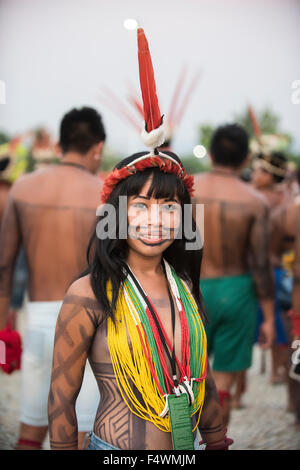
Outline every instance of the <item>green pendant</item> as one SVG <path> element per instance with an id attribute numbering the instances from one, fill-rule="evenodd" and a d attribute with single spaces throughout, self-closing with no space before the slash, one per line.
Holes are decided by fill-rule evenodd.
<path id="1" fill-rule="evenodd" d="M 180 396 L 170 395 L 167 397 L 168 401 L 169 412 L 173 447 L 174 450 L 194 450 L 194 440 L 192 428 L 192 424 L 190 416 L 190 408 L 188 402 L 188 398 L 186 393 L 182 393 Z"/>

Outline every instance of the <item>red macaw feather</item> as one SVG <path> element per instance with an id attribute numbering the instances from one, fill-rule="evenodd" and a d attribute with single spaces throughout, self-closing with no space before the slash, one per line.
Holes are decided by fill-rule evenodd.
<path id="1" fill-rule="evenodd" d="M 138 50 L 139 72 L 144 111 L 144 116 L 147 132 L 150 132 L 154 129 L 158 128 L 161 124 L 161 115 L 159 107 L 154 76 L 154 73 L 148 43 L 144 32 L 142 28 L 138 28 L 137 32 Z"/>
<path id="2" fill-rule="evenodd" d="M 258 120 L 255 114 L 254 110 L 251 105 L 248 105 L 248 112 L 252 125 L 254 134 L 259 142 L 261 141 L 262 132 L 261 131 Z"/>
<path id="3" fill-rule="evenodd" d="M 185 66 L 184 65 L 179 76 L 178 81 L 174 90 L 173 96 L 171 102 L 167 121 L 167 125 L 170 127 L 174 127 L 175 122 L 173 117 L 175 113 L 175 109 L 177 104 L 178 104 L 178 98 L 182 88 L 186 75 L 187 67 Z"/>
<path id="4" fill-rule="evenodd" d="M 137 92 L 133 85 L 130 81 L 127 80 L 127 86 L 129 91 L 128 100 L 129 102 L 142 117 L 144 118 L 144 113 L 143 104 L 139 97 Z"/>
<path id="5" fill-rule="evenodd" d="M 104 104 L 112 111 L 121 118 L 121 116 L 125 117 L 140 135 L 141 129 L 141 127 L 131 115 L 128 111 L 127 107 L 123 104 L 123 103 L 112 91 L 107 88 L 109 87 L 104 87 L 102 91 L 103 91 L 103 96 L 101 96 L 101 100 L 103 104 Z"/>
<path id="6" fill-rule="evenodd" d="M 197 73 L 191 83 L 184 97 L 180 108 L 175 118 L 174 122 L 176 126 L 178 126 L 184 114 L 185 110 L 192 95 L 200 78 L 200 73 Z"/>
<path id="7" fill-rule="evenodd" d="M 137 110 L 140 115 L 144 117 L 144 112 L 142 104 L 141 104 L 137 98 L 131 95 L 129 95 L 128 98 L 129 101 L 132 106 Z"/>

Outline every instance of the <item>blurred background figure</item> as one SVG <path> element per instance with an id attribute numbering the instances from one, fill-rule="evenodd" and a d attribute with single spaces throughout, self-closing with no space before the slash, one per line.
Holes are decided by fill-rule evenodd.
<path id="1" fill-rule="evenodd" d="M 298 187 L 298 191 L 293 200 L 285 204 L 274 210 L 271 219 L 271 247 L 272 263 L 275 268 L 277 287 L 277 293 L 276 297 L 277 311 L 276 315 L 280 316 L 284 336 L 289 347 L 284 354 L 281 355 L 281 365 L 284 369 L 284 378 L 288 383 L 288 410 L 294 412 L 296 417 L 296 424 L 300 429 L 300 382 L 293 378 L 289 377 L 288 372 L 292 364 L 291 360 L 294 352 L 292 344 L 294 338 L 293 331 L 293 326 L 289 317 L 288 312 L 292 307 L 296 313 L 300 311 L 298 274 L 300 256 L 295 260 L 297 245 L 299 248 L 300 218 L 300 166 L 297 171 Z M 294 300 L 292 298 L 293 283 L 294 281 Z M 293 280 L 293 272 L 295 272 L 295 276 Z"/>
<path id="2" fill-rule="evenodd" d="M 10 187 L 10 183 L 4 178 L 3 177 L 3 173 L 8 165 L 9 165 L 9 156 L 5 155 L 5 152 L 4 155 L 0 155 L 0 225 L 2 224 L 1 223 L 8 194 Z"/>
<path id="3" fill-rule="evenodd" d="M 32 143 L 31 152 L 34 163 L 34 169 L 42 168 L 52 163 L 59 163 L 59 151 L 56 146 L 49 132 L 44 128 L 39 128 L 31 133 Z"/>
<path id="4" fill-rule="evenodd" d="M 270 117 L 267 113 L 259 120 L 252 106 L 248 105 L 248 118 L 252 134 L 252 139 L 250 140 L 251 160 L 252 171 L 248 168 L 249 172 L 244 173 L 244 180 L 252 183 L 253 187 L 259 191 L 266 199 L 271 212 L 280 205 L 290 200 L 292 196 L 291 188 L 286 183 L 286 177 L 288 173 L 288 160 L 281 149 L 287 148 L 289 141 L 288 136 L 280 133 L 275 133 L 275 126 L 266 128 L 263 133 L 260 122 L 270 121 Z M 272 370 L 270 379 L 272 384 L 281 383 L 287 381 L 287 373 L 288 341 L 280 315 L 277 299 L 277 291 L 281 276 L 281 270 L 274 268 L 275 290 L 275 326 L 276 330 L 275 343 L 271 348 L 272 359 L 271 364 Z M 246 372 L 242 372 L 238 376 L 233 402 L 233 407 L 238 408 L 242 407 L 241 399 L 242 395 L 246 390 Z M 263 320 L 263 313 L 260 306 L 258 309 L 258 322 L 256 336 L 256 341 L 259 341 L 259 328 Z M 266 365 L 266 352 L 262 349 L 261 360 L 261 371 L 265 373 Z M 274 116 L 271 120 L 277 121 Z M 273 129 L 273 132 L 267 132 Z"/>
<path id="5" fill-rule="evenodd" d="M 253 164 L 252 183 L 255 188 L 263 193 L 272 209 L 285 202 L 288 198 L 290 194 L 287 194 L 285 185 L 280 183 L 284 183 L 287 172 L 287 159 L 283 153 L 274 151 L 269 154 L 259 154 L 257 158 L 254 159 Z"/>
<path id="6" fill-rule="evenodd" d="M 247 160 L 249 150 L 247 132 L 240 126 L 233 124 L 219 127 L 213 135 L 210 146 L 210 152 L 213 168 L 210 172 L 195 175 L 195 204 L 205 204 L 204 225 L 205 229 L 203 259 L 201 273 L 201 287 L 209 321 L 207 328 L 208 352 L 214 355 L 213 372 L 223 411 L 225 424 L 229 422 L 231 402 L 231 392 L 238 373 L 250 367 L 252 359 L 252 352 L 256 323 L 257 297 L 263 309 L 264 320 L 260 328 L 260 340 L 262 348 L 269 348 L 272 344 L 274 332 L 273 295 L 273 284 L 268 253 L 268 207 L 263 196 L 240 179 L 240 173 Z"/>
<path id="7" fill-rule="evenodd" d="M 23 142 L 23 136 L 19 136 L 12 139 L 1 133 L 0 138 L 1 142 L 0 147 L 0 218 L 0 227 L 3 217 L 5 207 L 11 185 L 23 174 L 28 171 L 30 167 L 29 162 L 29 154 L 28 149 Z M 15 328 L 17 311 L 22 307 L 24 300 L 27 283 L 27 269 L 25 257 L 23 249 L 21 248 L 17 258 L 13 277 L 11 301 L 10 309 L 8 315 L 8 323 L 13 330 Z"/>
<path id="8" fill-rule="evenodd" d="M 100 166 L 104 142 L 106 137 L 101 117 L 97 111 L 91 108 L 86 107 L 79 109 L 73 109 L 63 117 L 60 128 L 60 138 L 59 143 L 62 155 L 60 165 L 48 165 L 18 179 L 9 192 L 2 222 L 0 238 L 0 329 L 5 328 L 11 299 L 14 268 L 19 249 L 23 246 L 28 267 L 29 301 L 27 307 L 26 331 L 22 361 L 21 413 L 21 424 L 17 449 L 40 449 L 46 434 L 48 421 L 47 405 L 50 381 L 54 335 L 57 316 L 65 293 L 71 283 L 86 267 L 86 251 L 94 223 L 101 185 L 99 178 L 95 176 Z M 87 365 L 82 392 L 77 401 L 78 421 L 78 430 L 84 432 L 90 430 L 96 411 L 99 399 L 98 387 L 90 368 Z M 41 145 L 38 139 L 39 144 L 35 141 L 34 152 L 40 151 Z"/>
<path id="9" fill-rule="evenodd" d="M 253 167 L 252 182 L 253 186 L 263 194 L 267 199 L 272 212 L 281 205 L 292 199 L 284 183 L 287 172 L 287 159 L 283 153 L 274 151 L 267 154 L 260 153 L 253 161 Z M 287 381 L 287 370 L 288 344 L 288 340 L 284 329 L 276 296 L 282 277 L 282 271 L 278 266 L 274 268 L 275 288 L 275 320 L 276 332 L 275 343 L 272 347 L 272 364 L 271 383 L 275 384 Z M 262 320 L 262 313 L 259 309 L 259 324 Z"/>

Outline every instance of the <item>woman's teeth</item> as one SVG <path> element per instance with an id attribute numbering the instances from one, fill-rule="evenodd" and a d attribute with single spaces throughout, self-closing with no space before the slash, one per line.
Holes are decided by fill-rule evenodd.
<path id="1" fill-rule="evenodd" d="M 140 237 L 139 238 L 145 241 L 150 242 L 158 242 L 163 240 L 162 235 L 155 236 L 151 235 L 153 236 L 144 235 L 140 235 Z"/>

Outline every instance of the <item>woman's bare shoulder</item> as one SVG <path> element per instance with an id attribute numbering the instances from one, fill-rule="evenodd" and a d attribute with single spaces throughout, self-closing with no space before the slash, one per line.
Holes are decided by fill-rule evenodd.
<path id="1" fill-rule="evenodd" d="M 83 308 L 91 310 L 101 310 L 99 303 L 96 298 L 91 285 L 90 278 L 89 274 L 82 277 L 73 282 L 70 286 L 65 296 L 64 300 L 64 304 L 71 304 L 83 307 Z"/>

